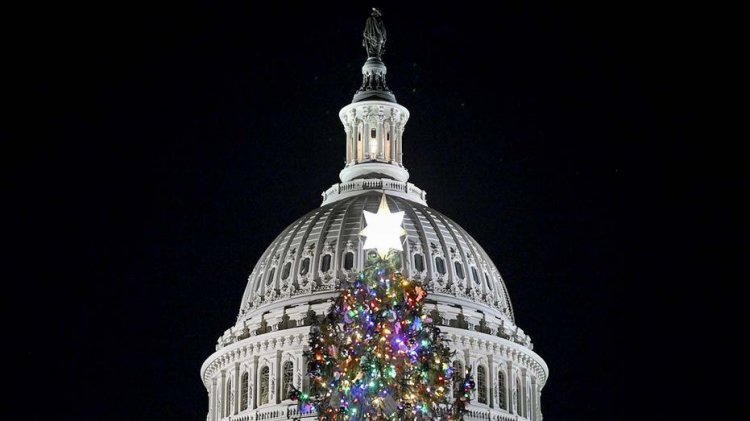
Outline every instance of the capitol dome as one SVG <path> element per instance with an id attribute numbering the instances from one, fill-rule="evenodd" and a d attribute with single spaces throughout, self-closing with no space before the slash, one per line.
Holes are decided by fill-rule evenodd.
<path id="1" fill-rule="evenodd" d="M 236 322 L 218 338 L 215 351 L 201 366 L 201 375 L 208 394 L 208 421 L 230 420 L 235 421 L 314 419 L 315 413 L 299 413 L 296 403 L 286 398 L 290 386 L 304 391 L 308 386 L 303 353 L 307 347 L 310 324 L 327 313 L 332 299 L 362 270 L 366 255 L 360 233 L 365 226 L 363 211 L 375 212 L 383 195 L 390 209 L 404 212 L 401 260 L 401 271 L 408 277 L 421 280 L 429 293 L 425 307 L 444 333 L 455 353 L 452 365 L 458 373 L 471 368 L 477 386 L 465 420 L 541 420 L 541 391 L 547 380 L 548 369 L 542 358 L 534 352 L 531 338 L 516 324 L 508 291 L 499 271 L 486 252 L 464 229 L 443 214 L 427 206 L 426 192 L 409 182 L 409 173 L 403 165 L 401 149 L 404 130 L 410 114 L 385 84 L 386 67 L 379 57 L 368 50 L 369 57 L 362 69 L 363 83 L 350 104 L 339 113 L 346 135 L 346 165 L 339 175 L 341 181 L 324 191 L 322 204 L 284 229 L 263 253 L 249 276 Z"/>
<path id="2" fill-rule="evenodd" d="M 376 211 L 383 191 L 388 191 L 379 187 L 391 180 L 370 180 L 371 187 L 356 189 L 357 194 L 322 206 L 295 221 L 281 233 L 265 251 L 251 274 L 243 299 L 238 320 L 244 322 L 258 319 L 261 314 L 276 308 L 338 295 L 341 280 L 350 279 L 362 270 L 365 259 L 364 242 L 359 234 L 365 226 L 362 210 Z M 463 307 L 466 318 L 472 309 L 471 325 L 476 325 L 478 317 L 487 326 L 496 330 L 501 325 L 514 326 L 512 309 L 506 288 L 498 271 L 486 253 L 469 234 L 449 218 L 417 201 L 402 197 L 386 194 L 390 210 L 405 212 L 403 226 L 407 233 L 403 241 L 402 272 L 409 277 L 424 280 L 433 301 Z"/>

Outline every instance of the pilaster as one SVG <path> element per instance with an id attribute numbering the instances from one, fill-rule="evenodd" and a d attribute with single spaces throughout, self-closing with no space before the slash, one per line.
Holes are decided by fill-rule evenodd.
<path id="1" fill-rule="evenodd" d="M 249 370 L 249 384 L 248 388 L 249 398 L 248 407 L 254 409 L 258 407 L 257 403 L 259 398 L 258 393 L 259 386 L 257 381 L 258 377 L 258 361 L 259 357 L 256 355 L 254 355 L 251 360 Z"/>
<path id="2" fill-rule="evenodd" d="M 232 404 L 232 414 L 238 414 L 240 409 L 241 396 L 242 390 L 241 392 L 240 375 L 240 362 L 235 362 L 232 374 L 233 380 L 232 382 L 233 386 L 233 394 L 234 398 Z"/>
<path id="3" fill-rule="evenodd" d="M 218 404 L 219 407 L 217 412 L 218 418 L 222 418 L 228 415 L 225 410 L 226 406 L 226 402 L 228 398 L 227 391 L 226 378 L 226 371 L 222 370 L 220 374 L 219 380 L 220 398 Z"/>
<path id="4" fill-rule="evenodd" d="M 209 407 L 209 417 L 210 421 L 218 421 L 217 406 L 217 381 L 214 377 L 211 382 L 210 398 Z"/>

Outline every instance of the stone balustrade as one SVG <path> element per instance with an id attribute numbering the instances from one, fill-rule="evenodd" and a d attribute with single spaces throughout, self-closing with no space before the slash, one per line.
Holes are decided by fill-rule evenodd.
<path id="1" fill-rule="evenodd" d="M 290 420 L 309 421 L 317 419 L 317 412 L 313 410 L 304 413 L 299 410 L 296 405 L 278 406 L 263 410 L 260 409 L 243 414 L 234 415 L 229 417 L 222 418 L 221 421 L 269 421 Z M 512 414 L 504 411 L 500 411 L 492 409 L 469 409 L 464 416 L 464 421 L 478 421 L 482 420 L 493 421 L 528 421 L 529 419 L 516 414 Z"/>
<path id="2" fill-rule="evenodd" d="M 380 179 L 357 179 L 346 182 L 334 184 L 328 189 L 322 193 L 323 201 L 322 206 L 365 190 L 379 190 L 394 194 L 411 200 L 426 206 L 426 192 L 413 184 L 408 182 L 403 182 L 386 178 Z"/>

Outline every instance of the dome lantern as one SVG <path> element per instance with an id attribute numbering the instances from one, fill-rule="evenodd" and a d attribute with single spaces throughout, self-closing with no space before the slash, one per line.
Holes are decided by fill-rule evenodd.
<path id="1" fill-rule="evenodd" d="M 369 57 L 362 68 L 363 84 L 354 95 L 352 103 L 342 108 L 339 115 L 346 133 L 346 165 L 339 175 L 343 184 L 357 179 L 374 178 L 385 178 L 404 183 L 408 180 L 409 174 L 402 162 L 402 137 L 409 114 L 408 110 L 396 102 L 395 96 L 386 83 L 387 69 L 381 58 L 385 50 L 386 33 L 379 9 L 374 9 L 367 21 L 362 40 Z"/>

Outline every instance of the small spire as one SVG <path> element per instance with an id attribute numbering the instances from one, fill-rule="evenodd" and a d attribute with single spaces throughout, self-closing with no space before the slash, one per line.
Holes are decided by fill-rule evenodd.
<path id="1" fill-rule="evenodd" d="M 372 8 L 371 16 L 367 19 L 363 35 L 363 45 L 369 57 L 362 68 L 363 80 L 362 86 L 355 94 L 352 102 L 357 102 L 369 99 L 396 102 L 395 96 L 386 84 L 386 67 L 381 58 L 385 51 L 386 35 L 386 30 L 382 18 L 382 12 L 376 8 Z"/>

